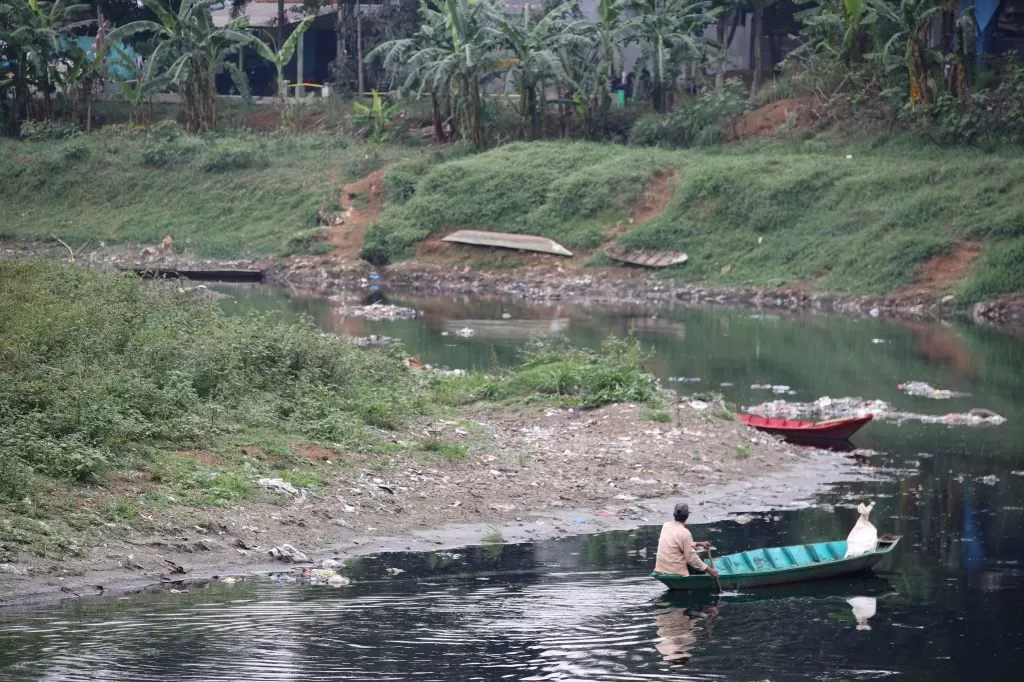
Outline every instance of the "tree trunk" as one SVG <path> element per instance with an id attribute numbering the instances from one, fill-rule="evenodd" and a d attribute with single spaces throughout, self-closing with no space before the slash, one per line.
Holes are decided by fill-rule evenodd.
<path id="1" fill-rule="evenodd" d="M 752 32 L 753 48 L 753 71 L 750 95 L 752 98 L 760 91 L 762 80 L 762 65 L 763 59 L 762 54 L 763 48 L 762 41 L 764 9 L 762 5 L 755 6 Z"/>
<path id="2" fill-rule="evenodd" d="M 365 91 L 363 52 L 362 23 L 361 0 L 356 0 L 357 57 L 358 93 L 361 97 Z"/>
<path id="3" fill-rule="evenodd" d="M 445 134 L 443 128 L 443 123 L 441 117 L 440 107 L 436 93 L 431 92 L 432 117 L 432 121 L 435 140 L 439 143 L 443 143 L 445 140 Z"/>
<path id="4" fill-rule="evenodd" d="M 724 88 L 728 46 L 726 43 L 727 15 L 723 13 L 717 18 L 717 29 L 716 36 L 721 52 L 719 56 L 716 72 L 715 81 L 715 91 L 722 91 Z"/>
<path id="5" fill-rule="evenodd" d="M 469 78 L 468 89 L 468 105 L 467 110 L 468 118 L 467 122 L 469 129 L 471 141 L 477 149 L 483 151 L 486 147 L 486 138 L 480 114 L 480 100 L 479 81 L 476 74 L 471 74 Z"/>

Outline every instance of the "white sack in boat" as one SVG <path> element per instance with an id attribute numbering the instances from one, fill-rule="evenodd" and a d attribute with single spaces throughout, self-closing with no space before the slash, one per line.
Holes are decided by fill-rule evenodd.
<path id="1" fill-rule="evenodd" d="M 867 505 L 859 504 L 858 509 L 860 517 L 848 536 L 847 541 L 847 548 L 844 558 L 856 557 L 873 551 L 877 548 L 878 540 L 877 530 L 868 519 L 869 514 L 873 506 L 873 502 Z"/>

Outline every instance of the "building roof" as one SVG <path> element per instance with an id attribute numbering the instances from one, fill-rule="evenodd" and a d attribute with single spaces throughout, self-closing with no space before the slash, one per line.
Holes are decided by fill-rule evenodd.
<path id="1" fill-rule="evenodd" d="M 248 16 L 251 26 L 264 28 L 274 25 L 277 19 L 278 5 L 277 0 L 251 0 L 241 16 Z M 230 14 L 231 2 L 225 2 L 220 5 L 214 5 L 212 15 L 215 26 L 225 26 L 232 18 Z M 292 0 L 286 0 L 284 4 L 288 23 L 297 23 L 300 19 L 300 14 L 303 8 L 303 3 Z M 325 8 L 320 11 L 322 15 L 332 10 Z"/>

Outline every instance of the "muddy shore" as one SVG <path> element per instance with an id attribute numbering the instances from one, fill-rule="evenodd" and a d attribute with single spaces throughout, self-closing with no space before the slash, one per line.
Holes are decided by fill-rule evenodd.
<path id="1" fill-rule="evenodd" d="M 384 293 L 427 295 L 463 295 L 479 297 L 510 297 L 535 302 L 574 301 L 598 304 L 645 303 L 655 305 L 719 306 L 786 311 L 811 311 L 873 317 L 936 320 L 966 319 L 982 325 L 1024 327 L 1024 295 L 1009 295 L 969 306 L 957 305 L 952 297 L 910 290 L 883 295 L 843 295 L 817 291 L 805 286 L 784 286 L 776 288 L 738 287 L 717 287 L 677 281 L 648 269 L 632 267 L 563 268 L 555 256 L 522 261 L 531 264 L 497 271 L 410 261 L 376 269 L 361 260 L 340 260 L 333 256 L 226 260 L 189 258 L 178 253 L 152 246 L 126 249 L 96 249 L 75 254 L 77 263 L 108 270 L 170 271 L 237 270 L 261 271 L 264 282 L 308 295 L 329 295 L 366 288 L 373 271 L 380 276 L 374 282 Z M 43 258 L 70 262 L 69 252 L 61 247 L 0 243 L 0 258 Z"/>
<path id="2" fill-rule="evenodd" d="M 801 507 L 829 484 L 875 474 L 842 454 L 802 449 L 757 433 L 710 406 L 685 402 L 676 407 L 670 424 L 651 421 L 648 409 L 624 403 L 589 411 L 556 408 L 528 411 L 468 407 L 453 418 L 425 420 L 396 435 L 396 441 L 431 436 L 463 444 L 468 454 L 454 462 L 432 454 L 354 455 L 342 463 L 328 451 L 311 446 L 302 450 L 329 482 L 321 489 L 297 496 L 271 489 L 233 507 L 198 508 L 175 505 L 147 508 L 135 522 L 116 524 L 78 556 L 55 559 L 23 554 L 17 562 L 0 565 L 0 608 L 30 608 L 72 599 L 102 598 L 218 580 L 228 576 L 252 576 L 292 566 L 272 559 L 267 550 L 287 542 L 316 562 L 386 551 L 429 551 L 481 543 L 484 534 L 499 529 L 505 542 L 524 542 L 662 523 L 680 498 L 691 503 L 695 525 L 721 520 L 738 513 Z M 81 492 L 83 505 L 154 494 L 153 484 L 143 480 L 122 480 Z M 219 465 L 209 453 L 180 453 L 215 466 Z M 180 565 L 185 573 L 171 573 L 167 566 Z"/>

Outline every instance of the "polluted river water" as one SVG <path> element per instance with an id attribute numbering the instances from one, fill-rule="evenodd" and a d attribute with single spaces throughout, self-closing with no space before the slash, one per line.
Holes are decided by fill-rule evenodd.
<path id="1" fill-rule="evenodd" d="M 376 321 L 338 315 L 337 304 L 257 287 L 219 287 L 228 311 L 279 310 L 286 316 L 308 314 L 327 331 L 396 338 L 425 364 L 481 370 L 514 362 L 518 348 L 533 336 L 565 335 L 573 343 L 592 346 L 632 328 L 655 353 L 650 365 L 666 384 L 685 394 L 715 393 L 746 407 L 778 399 L 809 403 L 825 396 L 883 400 L 906 412 L 941 416 L 983 407 L 1007 418 L 998 426 L 970 427 L 921 422 L 871 423 L 854 436 L 859 463 L 877 475 L 823 490 L 806 509 L 741 515 L 732 520 L 693 527 L 695 537 L 712 540 L 717 555 L 753 548 L 844 538 L 856 521 L 856 504 L 873 499 L 872 520 L 880 532 L 903 535 L 899 548 L 869 577 L 710 597 L 676 597 L 650 577 L 661 518 L 639 528 L 522 544 L 487 544 L 450 551 L 383 553 L 354 559 L 344 572 L 353 582 L 347 587 L 308 586 L 263 577 L 176 594 L 167 592 L 26 611 L 0 611 L 0 680 L 861 680 L 894 677 L 907 680 L 1017 680 L 1024 657 L 1024 403 L 1024 340 L 1017 335 L 966 325 L 847 318 L 821 315 L 782 316 L 738 310 L 530 305 L 520 301 L 445 299 L 391 301 L 424 311 L 416 320 Z M 940 400 L 902 392 L 897 386 L 915 380 L 965 395 Z M 741 514 L 745 503 L 739 496 L 733 506 Z"/>

